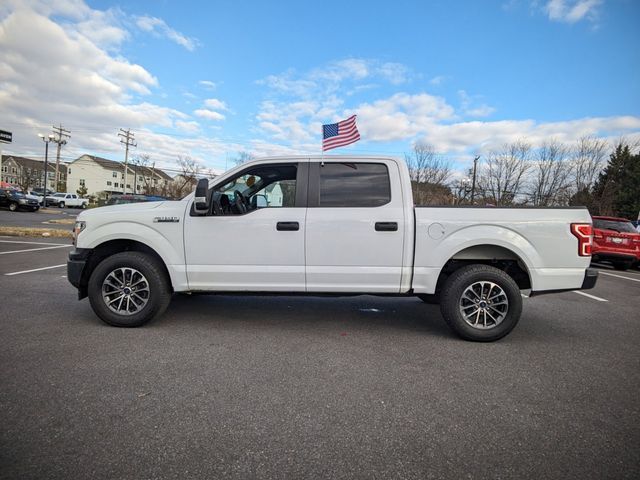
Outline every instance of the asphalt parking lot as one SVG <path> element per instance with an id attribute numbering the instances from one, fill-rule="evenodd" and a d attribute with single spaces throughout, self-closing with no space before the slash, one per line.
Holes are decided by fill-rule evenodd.
<path id="1" fill-rule="evenodd" d="M 61 209 L 54 207 L 42 208 L 35 212 L 20 210 L 13 212 L 4 209 L 0 209 L 0 225 L 12 227 L 41 227 L 64 228 L 72 229 L 67 225 L 55 225 L 52 221 L 64 219 L 75 219 L 80 210 L 67 208 Z"/>
<path id="2" fill-rule="evenodd" d="M 70 248 L 68 240 L 0 237 L 0 478 L 366 478 L 513 478 L 640 479 L 640 271 L 618 272 L 603 266 L 596 288 L 582 294 L 573 292 L 524 299 L 523 319 L 510 336 L 493 344 L 477 344 L 459 340 L 449 332 L 437 308 L 413 298 L 352 297 L 341 299 L 304 297 L 176 296 L 164 317 L 141 329 L 117 329 L 102 324 L 66 281 L 64 264 Z"/>

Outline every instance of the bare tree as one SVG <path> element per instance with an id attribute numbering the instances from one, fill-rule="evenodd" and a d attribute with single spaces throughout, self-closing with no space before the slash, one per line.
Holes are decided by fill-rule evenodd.
<path id="1" fill-rule="evenodd" d="M 574 148 L 572 166 L 573 187 L 576 192 L 589 192 L 597 180 L 599 174 L 605 167 L 609 144 L 604 140 L 593 137 L 582 137 L 577 142 Z"/>
<path id="2" fill-rule="evenodd" d="M 39 173 L 40 171 L 34 168 L 27 168 L 23 165 L 19 165 L 18 168 L 17 185 L 24 191 L 30 190 L 32 187 L 36 185 L 40 177 Z"/>
<path id="3" fill-rule="evenodd" d="M 234 159 L 234 163 L 236 166 L 239 165 L 246 163 L 253 160 L 254 156 L 250 153 L 246 151 L 240 151 Z"/>
<path id="4" fill-rule="evenodd" d="M 172 198 L 182 198 L 187 193 L 195 187 L 202 170 L 201 165 L 194 159 L 189 156 L 178 156 L 177 162 L 180 170 L 180 172 L 167 187 L 166 195 Z"/>
<path id="5" fill-rule="evenodd" d="M 522 193 L 522 189 L 526 174 L 529 168 L 529 161 L 531 157 L 531 145 L 524 141 L 520 140 L 504 145 L 499 152 L 491 152 L 486 158 L 486 163 L 482 168 L 477 182 L 479 191 L 484 198 L 497 206 L 513 205 L 518 195 Z"/>
<path id="6" fill-rule="evenodd" d="M 130 165 L 134 172 L 134 192 L 138 194 L 137 189 L 138 184 L 137 181 L 138 177 L 142 176 L 143 180 L 142 186 L 146 195 L 156 195 L 158 189 L 156 184 L 149 174 L 149 167 L 151 164 L 151 156 L 148 154 L 139 154 L 131 158 Z"/>
<path id="7" fill-rule="evenodd" d="M 529 200 L 534 206 L 566 205 L 570 197 L 570 180 L 571 166 L 568 159 L 570 150 L 567 146 L 553 139 L 545 142 L 536 150 L 529 186 Z"/>
<path id="8" fill-rule="evenodd" d="M 405 158 L 408 168 L 413 187 L 414 203 L 420 204 L 449 203 L 451 192 L 447 184 L 451 176 L 452 172 L 451 162 L 443 156 L 436 153 L 432 145 L 425 143 L 416 143 L 413 148 L 411 154 L 405 154 Z"/>

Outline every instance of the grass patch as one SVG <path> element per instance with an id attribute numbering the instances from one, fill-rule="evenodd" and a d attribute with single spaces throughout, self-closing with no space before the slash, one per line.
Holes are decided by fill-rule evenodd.
<path id="1" fill-rule="evenodd" d="M 72 231 L 69 229 L 41 228 L 35 227 L 22 227 L 0 226 L 0 235 L 9 236 L 26 236 L 37 237 L 60 238 L 72 238 Z"/>
<path id="2" fill-rule="evenodd" d="M 57 209 L 57 206 L 55 209 L 51 207 L 47 207 L 45 208 L 43 207 L 39 209 L 39 212 L 47 214 L 58 214 L 58 215 L 63 213 L 63 210 L 61 209 Z"/>
<path id="3" fill-rule="evenodd" d="M 74 225 L 75 223 L 75 219 L 63 218 L 65 219 L 57 219 L 49 220 L 45 223 L 51 224 L 70 225 Z"/>

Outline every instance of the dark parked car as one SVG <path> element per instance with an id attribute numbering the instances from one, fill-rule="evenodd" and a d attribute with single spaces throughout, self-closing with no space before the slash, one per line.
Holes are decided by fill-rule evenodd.
<path id="1" fill-rule="evenodd" d="M 37 211 L 39 208 L 39 204 L 37 200 L 28 198 L 22 193 L 16 190 L 3 188 L 4 189 L 0 189 L 0 207 L 7 208 L 12 211 L 15 211 L 19 209 L 25 209 L 33 211 Z"/>

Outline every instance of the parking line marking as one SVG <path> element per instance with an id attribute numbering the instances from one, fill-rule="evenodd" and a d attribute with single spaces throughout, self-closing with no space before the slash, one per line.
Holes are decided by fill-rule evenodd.
<path id="1" fill-rule="evenodd" d="M 608 302 L 608 300 L 580 291 L 573 291 L 573 293 L 579 294 L 595 300 L 597 301 L 604 302 Z"/>
<path id="2" fill-rule="evenodd" d="M 36 251 L 53 249 L 66 248 L 72 247 L 72 245 L 57 245 L 59 246 L 55 246 L 36 248 L 10 251 L 0 252 L 0 255 L 17 253 L 30 252 Z"/>
<path id="3" fill-rule="evenodd" d="M 15 272 L 7 273 L 6 272 L 5 276 L 11 276 L 21 274 L 28 273 L 45 270 L 63 267 L 67 265 L 65 264 L 60 264 L 62 265 L 57 265 L 28 270 Z"/>
<path id="4" fill-rule="evenodd" d="M 640 282 L 640 279 L 632 278 L 624 276 L 623 276 L 601 271 L 600 273 L 604 275 L 620 278 L 629 280 L 637 282 Z"/>
<path id="5" fill-rule="evenodd" d="M 58 243 L 42 242 L 36 242 L 24 241 L 4 240 L 0 240 L 0 243 L 6 243 L 23 244 L 44 245 L 61 245 L 59 246 L 65 245 L 69 245 L 67 244 Z"/>

